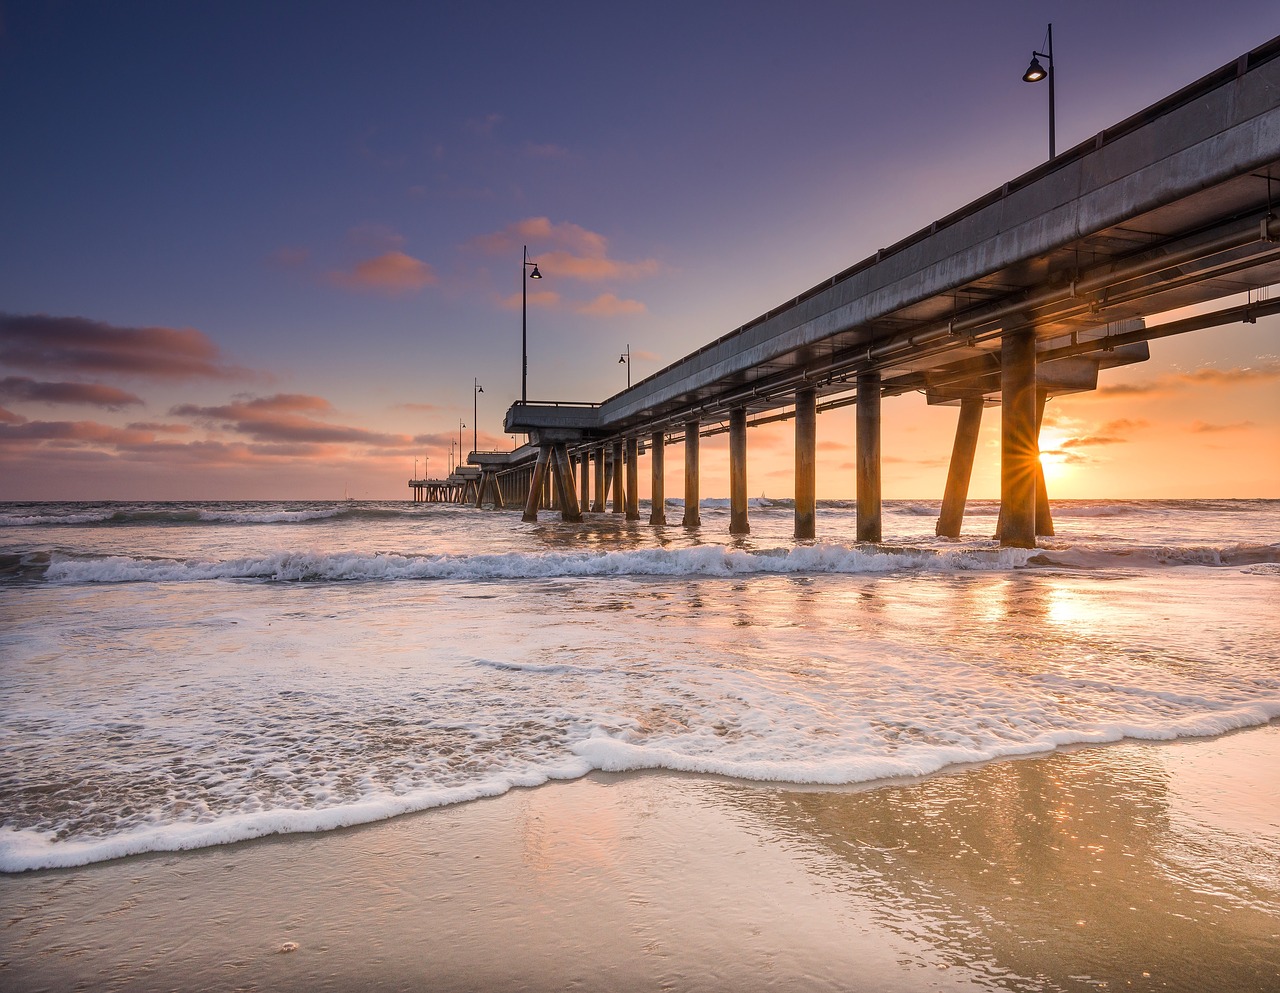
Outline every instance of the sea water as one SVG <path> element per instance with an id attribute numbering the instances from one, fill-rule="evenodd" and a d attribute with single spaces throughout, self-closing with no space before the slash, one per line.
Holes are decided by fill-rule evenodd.
<path id="1" fill-rule="evenodd" d="M 531 526 L 517 512 L 392 502 L 0 504 L 0 871 L 79 865 L 135 853 L 190 849 L 278 833 L 327 830 L 603 770 L 671 770 L 795 784 L 850 784 L 926 774 L 962 763 L 1049 751 L 1073 744 L 1212 735 L 1280 718 L 1280 500 L 1057 502 L 1057 535 L 1028 550 L 1001 549 L 993 539 L 996 505 L 972 502 L 961 542 L 935 538 L 936 502 L 887 501 L 883 544 L 857 545 L 851 504 L 819 503 L 817 542 L 793 542 L 790 503 L 754 500 L 749 537 L 729 538 L 726 501 L 704 501 L 701 528 L 654 527 L 606 513 L 569 525 L 547 511 Z M 667 519 L 680 521 L 679 501 L 669 501 Z"/>

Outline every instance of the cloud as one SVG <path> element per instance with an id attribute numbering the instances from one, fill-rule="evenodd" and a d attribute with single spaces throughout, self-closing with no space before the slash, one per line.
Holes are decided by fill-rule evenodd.
<path id="1" fill-rule="evenodd" d="M 126 374 L 146 377 L 178 379 L 243 375 L 246 371 L 226 365 L 217 346 L 198 330 L 161 327 L 118 327 L 80 317 L 0 314 L 0 361 L 15 367 L 36 371 L 46 370 Z"/>
<path id="2" fill-rule="evenodd" d="M 524 146 L 524 153 L 528 156 L 533 158 L 562 160 L 571 158 L 572 154 L 568 149 L 554 143 L 541 143 L 527 142 Z"/>
<path id="3" fill-rule="evenodd" d="M 558 305 L 561 298 L 559 293 L 549 290 L 540 290 L 527 293 L 527 304 L 532 307 L 551 308 Z M 514 294 L 501 300 L 501 305 L 504 309 L 513 310 L 520 310 L 524 302 L 521 294 Z"/>
<path id="4" fill-rule="evenodd" d="M 16 400 L 24 400 L 49 404 L 79 404 L 103 407 L 110 410 L 119 410 L 131 405 L 140 405 L 144 402 L 134 394 L 114 387 L 98 384 L 66 382 L 43 382 L 25 377 L 6 377 L 0 380 L 0 397 Z"/>
<path id="5" fill-rule="evenodd" d="M 376 292 L 393 295 L 419 291 L 424 287 L 438 282 L 437 277 L 429 264 L 398 250 L 394 250 L 357 264 L 352 271 L 335 271 L 330 273 L 329 279 L 332 284 L 349 290 Z"/>
<path id="6" fill-rule="evenodd" d="M 476 237 L 466 246 L 489 255 L 508 255 L 519 251 L 524 245 L 533 245 L 537 249 L 532 255 L 546 275 L 595 282 L 611 279 L 633 279 L 655 275 L 663 269 L 661 263 L 655 259 L 627 262 L 609 258 L 607 240 L 603 235 L 569 222 L 554 223 L 547 217 L 531 217 L 516 222 L 497 232 Z"/>
<path id="7" fill-rule="evenodd" d="M 1254 366 L 1243 366 L 1224 369 L 1205 367 L 1187 372 L 1171 373 L 1145 383 L 1128 384 L 1120 383 L 1100 387 L 1096 393 L 1100 396 L 1139 396 L 1161 394 L 1196 386 L 1226 387 L 1280 380 L 1280 359 L 1270 356 L 1263 356 Z"/>
<path id="8" fill-rule="evenodd" d="M 1247 430 L 1256 426 L 1255 422 L 1250 420 L 1225 424 L 1216 424 L 1197 420 L 1190 427 L 1190 431 L 1194 433 L 1217 433 Z"/>
<path id="9" fill-rule="evenodd" d="M 642 302 L 630 299 L 622 299 L 612 293 L 603 293 L 591 301 L 578 304 L 574 308 L 576 312 L 587 316 L 600 317 L 632 316 L 645 313 L 647 309 Z"/>
<path id="10" fill-rule="evenodd" d="M 166 434 L 185 434 L 190 433 L 192 429 L 189 425 L 154 422 L 131 422 L 126 427 L 132 430 Z"/>
<path id="11" fill-rule="evenodd" d="M 282 246 L 268 256 L 268 263 L 273 267 L 281 269 L 296 269 L 305 266 L 312 256 L 310 250 L 304 247 Z"/>
<path id="12" fill-rule="evenodd" d="M 321 443 L 389 445 L 393 446 L 409 444 L 408 436 L 379 433 L 360 428 L 327 423 L 306 415 L 333 413 L 330 404 L 321 397 L 296 394 L 279 394 L 260 398 L 241 397 L 229 404 L 216 406 L 178 405 L 170 411 L 171 416 L 186 417 L 249 437 L 258 442 L 273 443 Z"/>
<path id="13" fill-rule="evenodd" d="M 1103 446 L 1122 443 L 1126 443 L 1128 439 L 1116 436 L 1104 435 L 1090 435 L 1067 439 L 1061 442 L 1058 447 L 1061 450 L 1065 450 L 1083 447 Z"/>
<path id="14" fill-rule="evenodd" d="M 3 407 L 0 407 L 0 424 L 18 424 L 22 423 L 27 419 Z"/>
<path id="15" fill-rule="evenodd" d="M 0 442 L 26 441 L 63 442 L 121 445 L 147 444 L 155 439 L 149 432 L 120 428 L 91 421 L 26 421 L 18 424 L 0 424 Z"/>
<path id="16" fill-rule="evenodd" d="M 391 405 L 391 409 L 422 413 L 433 413 L 442 411 L 447 408 L 435 404 L 414 402 L 402 402 Z"/>
<path id="17" fill-rule="evenodd" d="M 483 137 L 491 137 L 494 131 L 506 119 L 499 113 L 489 113 L 483 117 L 469 119 L 465 125 L 466 129 L 473 134 Z"/>

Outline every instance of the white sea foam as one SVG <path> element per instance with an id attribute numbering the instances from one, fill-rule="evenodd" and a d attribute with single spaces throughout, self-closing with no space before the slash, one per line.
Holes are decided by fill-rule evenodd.
<path id="1" fill-rule="evenodd" d="M 90 560 L 56 557 L 45 572 L 49 582 L 70 583 L 170 582 L 228 579 L 255 579 L 281 581 L 423 580 L 428 579 L 483 580 L 606 576 L 735 576 L 807 573 L 857 574 L 919 569 L 944 571 L 999 570 L 1022 566 L 1035 552 L 1029 549 L 918 549 L 819 544 L 754 552 L 711 545 L 682 549 L 649 549 L 613 552 L 554 552 L 459 556 L 409 556 L 394 554 L 335 554 L 284 551 L 265 556 L 224 561 L 174 561 L 115 556 Z"/>
<path id="2" fill-rule="evenodd" d="M 263 524 L 298 523 L 335 518 L 344 513 L 342 507 L 318 510 L 238 511 L 201 511 L 198 516 L 198 520 L 214 523 L 259 523 Z"/>

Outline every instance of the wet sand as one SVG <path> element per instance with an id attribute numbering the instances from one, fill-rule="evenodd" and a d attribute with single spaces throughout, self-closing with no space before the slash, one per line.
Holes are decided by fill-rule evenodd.
<path id="1" fill-rule="evenodd" d="M 338 832 L 267 839 L 187 853 L 148 855 L 88 867 L 0 877 L 4 929 L 0 987 L 7 990 L 967 990 L 1280 990 L 1280 723 L 1218 738 L 1162 744 L 1126 743 L 982 765 L 873 789 L 808 789 L 666 774 L 596 776 Z"/>

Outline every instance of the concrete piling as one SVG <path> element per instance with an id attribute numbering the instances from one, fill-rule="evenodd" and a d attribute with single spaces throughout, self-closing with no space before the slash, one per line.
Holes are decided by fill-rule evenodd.
<path id="1" fill-rule="evenodd" d="M 795 401 L 795 524 L 794 537 L 799 540 L 814 539 L 816 532 L 816 392 L 812 389 L 797 390 Z"/>
<path id="2" fill-rule="evenodd" d="M 961 405 L 940 515 L 935 530 L 936 535 L 956 539 L 960 537 L 962 523 L 978 440 L 984 403 L 980 396 L 962 398 Z"/>
<path id="3" fill-rule="evenodd" d="M 650 442 L 651 464 L 651 512 L 649 520 L 650 525 L 662 525 L 666 524 L 665 507 L 664 465 L 665 438 L 663 430 L 656 430 L 651 435 Z"/>
<path id="4" fill-rule="evenodd" d="M 1034 330 L 1026 329 L 1004 334 L 1001 344 L 1001 504 L 1000 543 L 1006 547 L 1035 548 L 1036 515 L 1036 469 L 1039 464 L 1036 431 L 1037 396 L 1036 383 L 1036 342 Z"/>
<path id="5" fill-rule="evenodd" d="M 882 538 L 881 419 L 881 376 L 879 372 L 868 372 L 857 375 L 855 442 L 856 446 L 856 535 L 859 542 L 880 542 Z"/>
<path id="6" fill-rule="evenodd" d="M 700 422 L 696 419 L 685 422 L 685 479 L 684 483 L 685 503 L 682 525 L 687 528 L 700 526 L 699 493 L 699 442 Z"/>
<path id="7" fill-rule="evenodd" d="M 746 408 L 737 407 L 730 410 L 729 427 L 730 504 L 731 513 L 729 531 L 731 535 L 744 535 L 750 533 L 747 503 L 746 436 Z"/>

